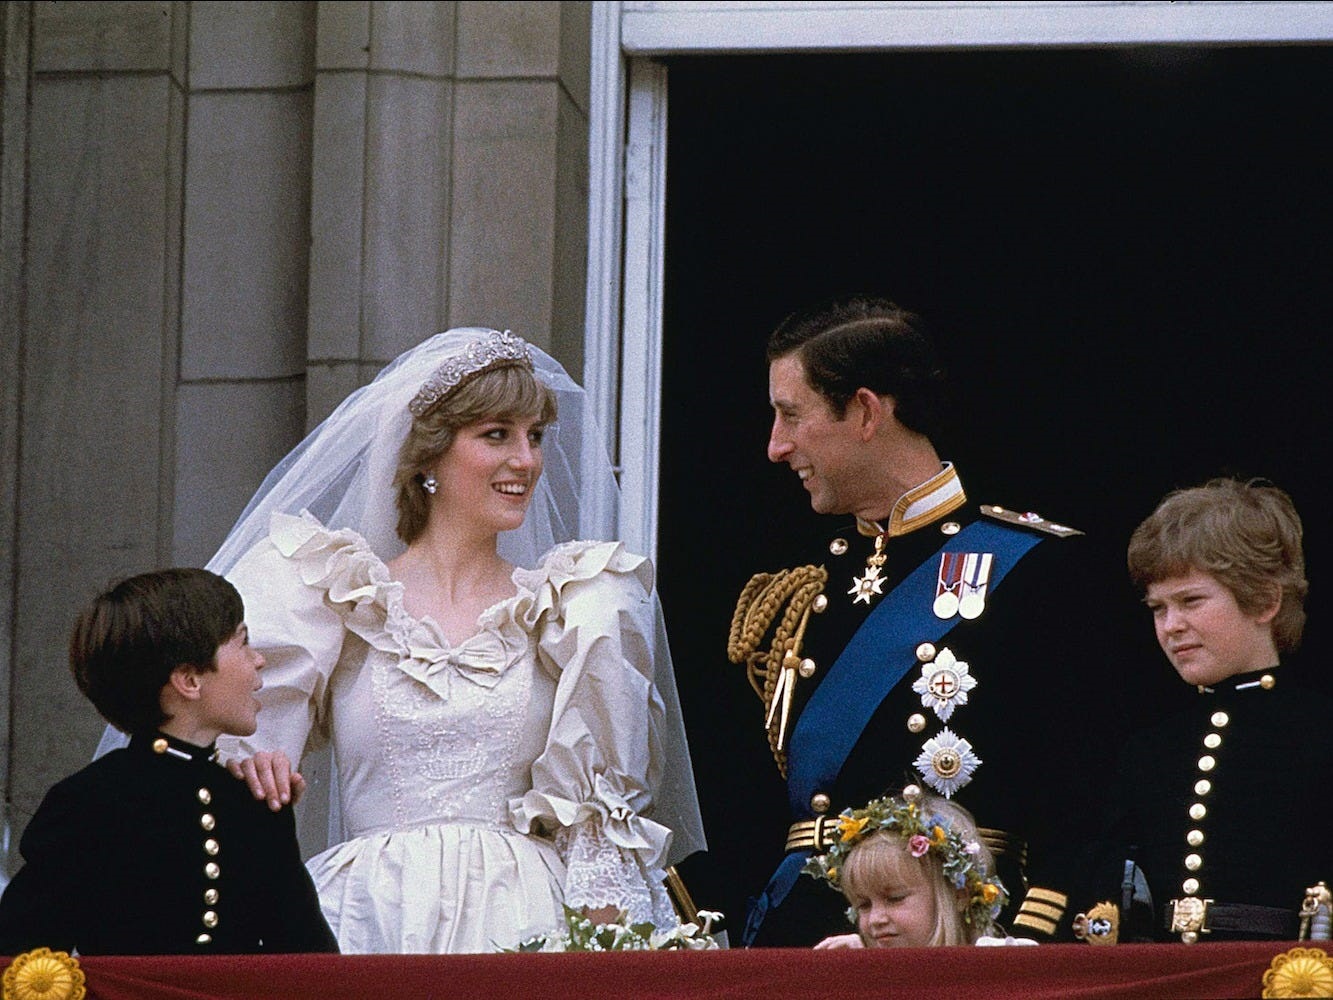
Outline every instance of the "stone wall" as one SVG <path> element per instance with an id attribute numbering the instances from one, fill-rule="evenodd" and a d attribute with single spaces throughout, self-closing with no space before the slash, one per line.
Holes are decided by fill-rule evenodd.
<path id="1" fill-rule="evenodd" d="M 87 762 L 103 726 L 68 677 L 64 644 L 77 609 L 115 577 L 168 564 L 204 564 L 268 469 L 342 398 L 401 350 L 450 325 L 511 327 L 581 371 L 586 260 L 589 9 L 588 3 L 352 2 L 329 3 L 77 2 L 4 4 L 0 164 L 0 580 L 0 684 L 13 738 L 2 746 L 10 828 L 17 836 L 49 784 Z"/>

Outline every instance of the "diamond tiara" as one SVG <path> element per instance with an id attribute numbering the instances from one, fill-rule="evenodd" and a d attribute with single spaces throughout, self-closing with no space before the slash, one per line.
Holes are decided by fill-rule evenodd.
<path id="1" fill-rule="evenodd" d="M 460 353 L 444 361 L 424 383 L 408 405 L 409 410 L 416 418 L 424 415 L 466 379 L 486 369 L 504 364 L 521 366 L 531 371 L 533 367 L 532 357 L 526 341 L 508 331 L 492 331 L 481 339 L 470 344 Z"/>

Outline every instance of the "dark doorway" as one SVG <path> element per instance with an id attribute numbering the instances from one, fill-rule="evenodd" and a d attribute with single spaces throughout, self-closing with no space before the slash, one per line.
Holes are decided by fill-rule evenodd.
<path id="1" fill-rule="evenodd" d="M 765 335 L 788 311 L 831 294 L 862 291 L 885 295 L 924 315 L 939 339 L 957 390 L 956 431 L 939 450 L 996 493 L 975 499 L 1039 512 L 1084 529 L 1095 539 L 1108 573 L 1123 576 L 1122 550 L 1131 530 L 1165 491 L 1219 474 L 1264 475 L 1290 491 L 1305 518 L 1312 593 L 1304 663 L 1325 662 L 1324 594 L 1333 584 L 1321 486 L 1326 474 L 1323 344 L 1333 314 L 1331 48 L 1152 48 L 1106 50 L 684 58 L 671 61 L 660 578 L 713 857 L 685 865 L 697 902 L 726 910 L 733 929 L 781 850 L 783 792 L 765 745 L 759 701 L 724 655 L 731 607 L 750 573 L 780 568 L 785 539 L 818 521 L 791 472 L 768 464 Z M 1089 698 L 1107 698 L 1108 711 L 1153 713 L 1186 693 L 1156 649 L 1147 617 L 1125 583 L 1122 612 L 1134 659 L 1115 678 L 1089 677 Z"/>

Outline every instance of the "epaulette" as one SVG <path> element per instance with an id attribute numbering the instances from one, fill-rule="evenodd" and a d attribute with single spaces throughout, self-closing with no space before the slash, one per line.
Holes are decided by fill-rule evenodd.
<path id="1" fill-rule="evenodd" d="M 1050 521 L 1033 512 L 1018 513 L 997 505 L 982 505 L 979 510 L 983 515 L 1005 523 L 1036 530 L 1057 537 L 1067 537 L 1085 534 L 1081 531 L 1065 525 Z"/>

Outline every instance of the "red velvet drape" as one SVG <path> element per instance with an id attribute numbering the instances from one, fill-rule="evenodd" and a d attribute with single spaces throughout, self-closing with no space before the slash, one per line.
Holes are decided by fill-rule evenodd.
<path id="1" fill-rule="evenodd" d="M 1083 945 L 822 952 L 792 949 L 704 952 L 449 956 L 354 956 L 84 957 L 81 961 L 90 1000 L 255 1000 L 273 998 L 328 1000 L 379 998 L 540 997 L 544 1000 L 618 998 L 803 998 L 822 1000 L 898 996 L 1083 1000 L 1258 997 L 1272 960 L 1298 944 L 1242 942 L 1186 945 L 1130 945 L 1101 948 Z"/>

